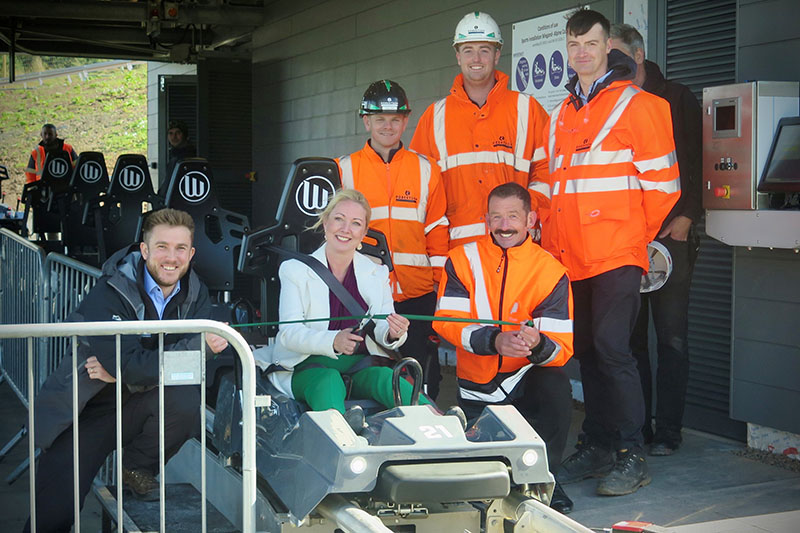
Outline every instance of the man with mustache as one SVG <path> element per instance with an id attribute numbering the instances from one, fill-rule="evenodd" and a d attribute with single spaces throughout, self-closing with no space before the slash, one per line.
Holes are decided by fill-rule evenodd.
<path id="1" fill-rule="evenodd" d="M 496 187 L 489 193 L 486 218 L 490 233 L 478 240 L 455 248 L 450 251 L 439 288 L 436 317 L 488 319 L 515 323 L 519 325 L 472 324 L 463 322 L 434 322 L 434 329 L 444 338 L 456 346 L 459 404 L 470 421 L 474 421 L 486 405 L 514 405 L 546 442 L 549 467 L 554 470 L 559 464 L 565 447 L 571 416 L 571 396 L 569 380 L 561 368 L 572 356 L 572 295 L 566 268 L 531 240 L 529 231 L 536 221 L 528 191 L 518 183 L 506 183 Z M 573 504 L 557 484 L 551 505 L 562 513 L 569 513 Z"/>

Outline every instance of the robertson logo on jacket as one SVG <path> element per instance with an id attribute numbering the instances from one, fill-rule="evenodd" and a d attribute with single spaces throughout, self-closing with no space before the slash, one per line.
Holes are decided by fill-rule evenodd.
<path id="1" fill-rule="evenodd" d="M 511 150 L 513 149 L 513 145 L 505 139 L 505 137 L 501 135 L 496 141 L 493 141 L 492 145 L 495 149 L 500 147 L 505 148 Z"/>
<path id="2" fill-rule="evenodd" d="M 417 204 L 418 202 L 418 197 L 412 195 L 411 190 L 407 190 L 402 194 L 396 195 L 395 200 L 397 202 L 401 202 Z"/>

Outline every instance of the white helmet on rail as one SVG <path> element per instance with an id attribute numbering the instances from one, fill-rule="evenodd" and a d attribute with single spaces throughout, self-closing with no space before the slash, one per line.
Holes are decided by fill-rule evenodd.
<path id="1" fill-rule="evenodd" d="M 453 41 L 453 46 L 456 47 L 460 44 L 470 42 L 490 42 L 495 43 L 501 48 L 503 41 L 499 27 L 493 18 L 487 13 L 475 11 L 465 15 L 457 25 L 455 31 Z"/>

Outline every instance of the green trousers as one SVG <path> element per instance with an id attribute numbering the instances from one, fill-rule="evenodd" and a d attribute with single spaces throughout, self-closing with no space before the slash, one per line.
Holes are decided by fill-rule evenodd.
<path id="1" fill-rule="evenodd" d="M 296 399 L 306 402 L 312 410 L 319 411 L 333 408 L 344 414 L 345 408 L 346 387 L 341 373 L 346 371 L 366 356 L 362 355 L 340 355 L 335 359 L 319 355 L 312 355 L 295 368 L 292 378 L 292 390 Z M 388 408 L 394 407 L 392 384 L 393 369 L 389 367 L 374 366 L 365 368 L 351 375 L 351 399 L 373 399 Z M 400 379 L 401 398 L 405 406 L 410 403 L 413 387 L 406 379 Z M 420 393 L 419 401 L 420 405 L 432 403 Z"/>

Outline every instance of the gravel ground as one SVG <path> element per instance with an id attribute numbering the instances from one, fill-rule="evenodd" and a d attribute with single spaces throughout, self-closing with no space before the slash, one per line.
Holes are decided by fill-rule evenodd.
<path id="1" fill-rule="evenodd" d="M 733 454 L 766 464 L 779 467 L 794 472 L 800 472 L 800 461 L 783 455 L 772 453 L 768 451 L 747 448 L 745 449 L 732 451 Z"/>

